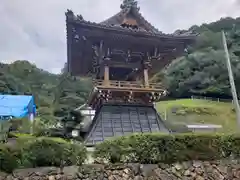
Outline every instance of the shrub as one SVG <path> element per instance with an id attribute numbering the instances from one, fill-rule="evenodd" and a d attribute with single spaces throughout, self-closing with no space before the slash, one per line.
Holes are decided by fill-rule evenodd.
<path id="1" fill-rule="evenodd" d="M 81 165 L 85 160 L 87 156 L 87 152 L 85 148 L 83 146 L 62 141 L 56 140 L 53 138 L 37 138 L 39 139 L 32 140 L 28 142 L 25 142 L 23 147 L 22 148 L 22 165 L 25 167 L 31 167 L 52 166 L 76 165 Z"/>
<path id="2" fill-rule="evenodd" d="M 86 146 L 74 144 L 69 144 L 69 147 L 66 152 L 66 157 L 68 157 L 68 161 L 64 164 L 69 165 L 82 165 L 87 158 L 87 149 L 84 147 Z"/>
<path id="3" fill-rule="evenodd" d="M 80 165 L 86 160 L 87 156 L 87 151 L 85 146 L 71 143 L 59 138 L 50 138 L 46 137 L 36 138 L 32 136 L 23 135 L 15 134 L 18 138 L 17 143 L 13 146 L 9 146 L 5 144 L 0 144 L 0 171 L 8 172 L 12 172 L 15 168 L 24 168 L 54 166 L 63 166 Z"/>
<path id="4" fill-rule="evenodd" d="M 28 142 L 36 139 L 36 137 L 30 134 L 13 133 L 10 134 L 12 134 L 11 136 L 16 138 L 16 144 L 14 148 L 16 147 L 19 148 L 22 146 L 24 146 L 24 144 Z"/>
<path id="5" fill-rule="evenodd" d="M 34 138 L 36 137 L 30 134 L 21 133 L 17 133 L 11 132 L 10 135 L 11 137 L 16 138 L 24 138 L 22 139 L 29 138 Z"/>
<path id="6" fill-rule="evenodd" d="M 23 133 L 29 133 L 32 125 L 30 121 L 26 118 L 22 118 L 18 119 L 13 119 L 9 122 L 11 122 L 11 131 Z"/>
<path id="7" fill-rule="evenodd" d="M 130 136 L 117 138 L 118 139 L 109 140 L 97 145 L 94 154 L 95 158 L 102 158 L 111 162 L 136 162 L 145 164 L 152 163 L 171 163 L 192 160 L 215 160 L 232 156 L 236 158 L 240 157 L 240 135 L 231 135 L 209 134 L 180 134 L 174 135 L 152 134 L 135 134 Z"/>
<path id="8" fill-rule="evenodd" d="M 105 141 L 102 143 L 97 145 L 93 154 L 94 157 L 97 158 L 103 158 L 110 161 L 112 163 L 116 163 L 121 161 L 122 156 L 124 156 L 125 155 L 127 150 L 126 149 L 128 145 L 127 142 L 127 137 L 123 136 L 124 137 L 121 137 L 111 141 Z"/>
<path id="9" fill-rule="evenodd" d="M 13 150 L 13 149 L 10 148 L 3 144 L 0 144 L 0 171 L 3 171 L 8 173 L 12 172 L 15 168 L 17 168 L 19 163 L 18 152 Z"/>

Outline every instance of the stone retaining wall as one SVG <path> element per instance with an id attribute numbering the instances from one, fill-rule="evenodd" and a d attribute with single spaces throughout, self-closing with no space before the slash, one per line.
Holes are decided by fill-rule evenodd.
<path id="1" fill-rule="evenodd" d="M 148 165 L 134 164 L 106 165 L 100 165 L 96 164 L 92 165 L 85 165 L 81 167 L 71 166 L 73 167 L 66 167 L 62 169 L 53 167 L 38 168 L 32 169 L 28 169 L 16 170 L 11 174 L 0 173 L 0 180 L 146 180 L 209 180 L 236 180 L 240 179 L 240 160 L 221 160 L 223 161 L 205 162 L 201 162 L 197 161 L 193 162 L 187 162 L 179 164 L 168 165 L 164 164 L 153 165 L 153 164 Z"/>

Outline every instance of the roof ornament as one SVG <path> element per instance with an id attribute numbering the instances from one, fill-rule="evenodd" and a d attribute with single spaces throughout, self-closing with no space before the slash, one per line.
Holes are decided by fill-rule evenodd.
<path id="1" fill-rule="evenodd" d="M 120 7 L 121 9 L 134 8 L 138 10 L 139 12 L 140 8 L 138 6 L 138 2 L 135 0 L 123 0 L 123 2 Z"/>
<path id="2" fill-rule="evenodd" d="M 84 20 L 82 15 L 77 15 L 77 20 L 83 21 Z"/>
<path id="3" fill-rule="evenodd" d="M 67 20 L 69 20 L 72 19 L 70 20 L 74 19 L 74 14 L 72 10 L 68 9 L 67 8 L 67 12 L 65 13 Z"/>

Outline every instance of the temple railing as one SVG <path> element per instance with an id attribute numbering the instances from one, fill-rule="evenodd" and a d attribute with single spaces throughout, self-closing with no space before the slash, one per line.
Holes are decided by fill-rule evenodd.
<path id="1" fill-rule="evenodd" d="M 164 90 L 165 89 L 163 85 L 158 83 L 150 83 L 147 86 L 140 82 L 132 81 L 112 81 L 94 80 L 94 84 L 96 87 L 105 88 L 112 88 L 129 89 L 147 89 L 152 90 L 150 89 L 156 90 L 156 89 L 160 90 Z"/>

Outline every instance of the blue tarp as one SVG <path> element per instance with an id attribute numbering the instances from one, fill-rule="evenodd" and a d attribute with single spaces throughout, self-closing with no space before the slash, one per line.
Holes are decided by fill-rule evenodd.
<path id="1" fill-rule="evenodd" d="M 18 118 L 27 117 L 29 114 L 34 113 L 34 115 L 36 111 L 36 107 L 35 105 L 33 96 L 17 95 L 0 95 L 0 116 L 4 116 L 7 117 L 12 116 L 16 118 Z"/>

